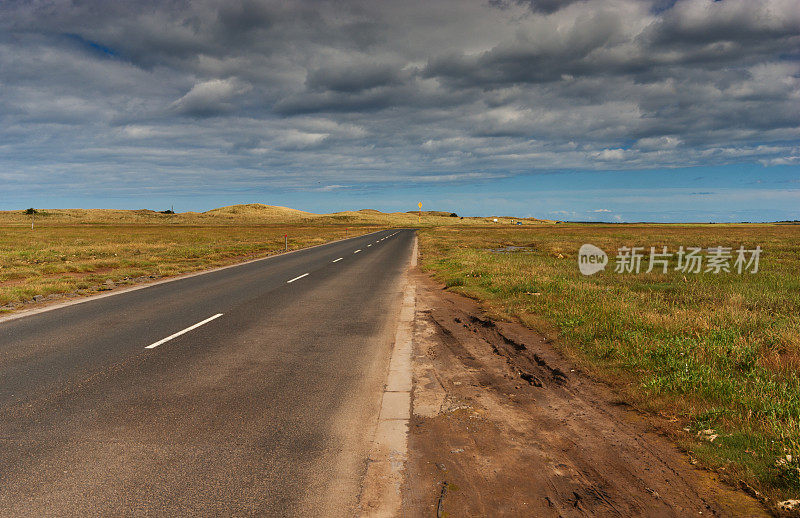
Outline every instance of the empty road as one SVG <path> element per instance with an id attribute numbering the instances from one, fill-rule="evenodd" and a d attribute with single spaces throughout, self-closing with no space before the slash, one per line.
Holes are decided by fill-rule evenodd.
<path id="1" fill-rule="evenodd" d="M 388 230 L 0 322 L 0 516 L 149 515 L 225 515 L 324 516 L 350 514 L 355 505 L 378 412 L 402 294 L 403 280 L 412 253 L 413 231 Z"/>

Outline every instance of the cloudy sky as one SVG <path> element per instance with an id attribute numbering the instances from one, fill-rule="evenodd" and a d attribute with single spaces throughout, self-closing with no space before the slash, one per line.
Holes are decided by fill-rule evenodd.
<path id="1" fill-rule="evenodd" d="M 470 214 L 508 214 L 578 220 L 656 221 L 800 219 L 800 8 L 797 0 L 455 0 L 222 1 L 4 0 L 0 2 L 0 209 L 73 206 L 202 210 L 225 204 L 260 201 L 321 212 L 363 207 L 409 211 L 421 200 L 427 208 Z"/>

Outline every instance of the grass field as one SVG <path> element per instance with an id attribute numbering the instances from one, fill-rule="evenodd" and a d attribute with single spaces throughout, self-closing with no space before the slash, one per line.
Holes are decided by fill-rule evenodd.
<path id="1" fill-rule="evenodd" d="M 515 318 L 557 340 L 565 352 L 591 371 L 617 386 L 636 407 L 661 413 L 677 422 L 678 438 L 694 457 L 735 483 L 743 480 L 775 499 L 800 497 L 800 229 L 798 225 L 560 225 L 510 228 L 433 228 L 420 231 L 421 264 L 451 289 L 486 302 L 498 318 Z M 759 273 L 680 273 L 673 260 L 667 273 L 615 273 L 615 257 L 620 246 L 666 247 L 673 252 L 680 246 L 749 248 L 762 247 Z M 577 251 L 583 243 L 592 243 L 610 254 L 607 269 L 588 278 L 578 272 Z"/>
<path id="2" fill-rule="evenodd" d="M 73 209 L 40 210 L 31 216 L 21 210 L 0 212 L 0 312 L 13 310 L 23 303 L 58 297 L 84 295 L 116 286 L 218 266 L 279 252 L 284 249 L 284 234 L 289 234 L 289 249 L 297 249 L 384 228 L 410 226 L 426 227 L 440 225 L 473 227 L 495 225 L 494 218 L 461 218 L 447 212 L 427 211 L 421 213 L 385 213 L 368 209 L 327 214 L 316 214 L 288 208 L 258 204 L 222 207 L 201 213 L 191 212 L 168 214 L 147 210 L 95 210 Z M 499 223 L 510 223 L 512 218 L 497 216 Z M 527 218 L 528 223 L 552 223 Z"/>
<path id="3" fill-rule="evenodd" d="M 284 234 L 289 234 L 289 249 L 295 249 L 320 244 L 331 240 L 392 227 L 449 225 L 454 226 L 480 226 L 495 225 L 494 218 L 460 218 L 448 212 L 388 213 L 368 209 L 327 214 L 316 214 L 288 208 L 258 204 L 222 207 L 202 213 L 191 212 L 168 214 L 147 210 L 95 210 L 73 209 L 40 210 L 31 216 L 23 211 L 0 211 L 0 312 L 13 310 L 30 301 L 88 294 L 121 285 L 213 267 L 279 252 L 284 249 Z M 513 219 L 497 216 L 499 222 L 508 223 Z M 535 224 L 541 220 L 527 219 Z"/>
<path id="4" fill-rule="evenodd" d="M 344 226 L 319 226 L 296 224 L 275 225 L 246 223 L 226 225 L 168 225 L 151 223 L 146 225 L 94 224 L 69 225 L 59 224 L 45 224 L 31 231 L 29 227 L 0 227 L 0 306 L 8 310 L 22 302 L 65 294 L 78 295 L 87 294 L 121 285 L 223 265 L 284 251 L 284 234 L 288 234 L 289 249 L 296 249 L 319 244 L 332 240 L 365 233 L 380 229 L 372 225 Z"/>

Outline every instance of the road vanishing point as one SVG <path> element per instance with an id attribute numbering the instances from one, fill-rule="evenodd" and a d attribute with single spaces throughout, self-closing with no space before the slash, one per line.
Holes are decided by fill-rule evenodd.
<path id="1" fill-rule="evenodd" d="M 356 506 L 380 404 L 415 236 L 412 230 L 387 230 L 41 311 L 9 316 L 0 321 L 0 516 L 151 515 L 229 515 L 322 516 L 350 514 Z"/>

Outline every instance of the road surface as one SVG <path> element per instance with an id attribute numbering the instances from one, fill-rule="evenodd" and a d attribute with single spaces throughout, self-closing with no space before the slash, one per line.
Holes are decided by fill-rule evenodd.
<path id="1" fill-rule="evenodd" d="M 0 516 L 131 515 L 238 515 L 313 516 L 349 514 L 356 502 L 381 397 L 406 271 L 412 251 L 413 231 L 389 230 L 0 322 Z"/>

